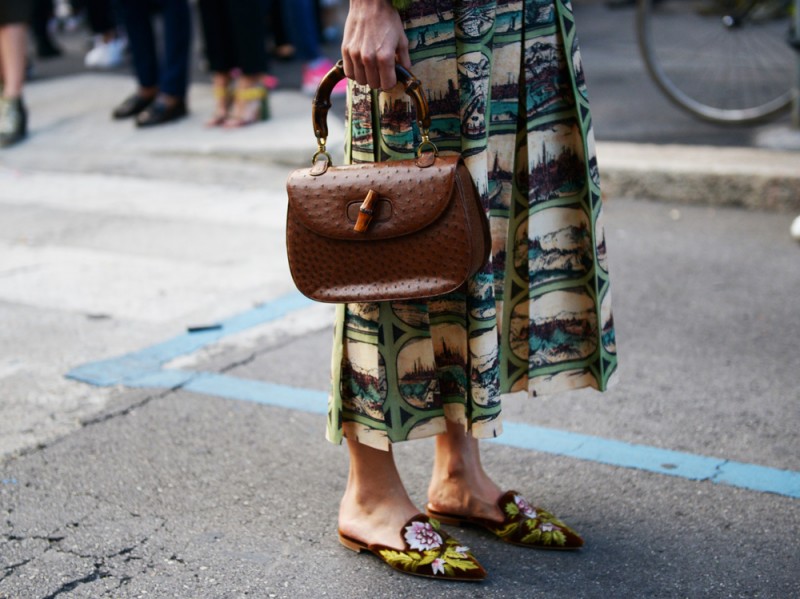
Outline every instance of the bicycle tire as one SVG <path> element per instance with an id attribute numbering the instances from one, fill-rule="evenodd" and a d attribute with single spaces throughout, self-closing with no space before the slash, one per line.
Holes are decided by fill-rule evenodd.
<path id="1" fill-rule="evenodd" d="M 791 83 L 793 79 L 795 52 L 786 39 L 789 28 L 789 3 L 783 0 L 637 0 L 637 33 L 640 51 L 650 76 L 669 100 L 678 107 L 700 119 L 717 124 L 743 125 L 763 122 L 787 110 L 791 103 Z M 736 18 L 739 22 L 734 27 L 726 26 L 726 19 Z"/>

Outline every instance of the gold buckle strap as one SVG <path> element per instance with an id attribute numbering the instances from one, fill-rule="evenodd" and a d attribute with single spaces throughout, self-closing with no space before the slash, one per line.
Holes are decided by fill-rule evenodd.
<path id="1" fill-rule="evenodd" d="M 266 97 L 266 89 L 261 86 L 252 86 L 254 87 L 242 88 L 237 88 L 234 93 L 236 100 L 246 102 L 260 100 Z"/>

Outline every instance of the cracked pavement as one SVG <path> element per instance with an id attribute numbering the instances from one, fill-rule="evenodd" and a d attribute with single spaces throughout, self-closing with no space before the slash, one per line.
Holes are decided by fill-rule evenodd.
<path id="1" fill-rule="evenodd" d="M 454 530 L 454 534 L 476 552 L 492 576 L 481 586 L 447 585 L 393 574 L 374 558 L 342 550 L 335 539 L 337 500 L 345 485 L 346 451 L 323 441 L 324 418 L 318 415 L 175 390 L 117 390 L 103 411 L 85 419 L 77 431 L 0 461 L 0 597 L 7 599 L 58 597 L 403 597 L 408 596 L 475 597 L 791 597 L 799 593 L 796 535 L 800 527 L 800 501 L 788 497 L 621 468 L 491 444 L 486 446 L 484 464 L 505 487 L 517 488 L 561 516 L 587 537 L 587 548 L 576 554 L 534 552 L 503 545 L 475 530 Z M 797 470 L 797 373 L 788 357 L 799 332 L 791 301 L 800 275 L 791 269 L 798 248 L 776 236 L 784 224 L 782 215 L 672 206 L 613 199 L 608 203 L 609 245 L 618 251 L 613 262 L 617 319 L 624 361 L 622 382 L 605 396 L 585 391 L 529 402 L 507 401 L 504 414 L 510 420 L 719 457 L 719 468 L 732 460 Z M 327 387 L 330 333 L 326 308 L 312 307 L 236 335 L 169 363 L 170 367 L 321 390 Z M 424 504 L 432 444 L 426 440 L 397 447 L 398 463 L 416 504 Z M 707 290 L 724 282 L 725 295 L 709 303 Z"/>

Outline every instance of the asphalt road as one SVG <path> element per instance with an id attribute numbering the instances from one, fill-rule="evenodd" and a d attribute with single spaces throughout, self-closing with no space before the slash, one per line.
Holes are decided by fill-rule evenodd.
<path id="1" fill-rule="evenodd" d="M 576 554 L 550 554 L 505 546 L 476 531 L 454 530 L 478 554 L 492 574 L 488 583 L 468 587 L 394 575 L 374 559 L 339 548 L 334 533 L 338 497 L 345 483 L 346 452 L 323 441 L 324 415 L 309 412 L 297 389 L 315 390 L 315 412 L 323 411 L 330 345 L 329 308 L 300 306 L 290 315 L 254 326 L 169 363 L 169 368 L 195 373 L 197 380 L 178 389 L 116 389 L 104 411 L 82 421 L 79 429 L 2 462 L 0 500 L 4 513 L 0 543 L 4 572 L 0 578 L 0 597 L 403 597 L 425 595 L 437 597 L 793 597 L 799 593 L 797 536 L 800 505 L 795 497 L 690 479 L 679 472 L 654 473 L 559 455 L 560 451 L 527 451 L 494 443 L 485 447 L 485 465 L 504 486 L 517 488 L 562 516 L 587 536 L 587 548 Z M 796 435 L 799 376 L 793 359 L 800 330 L 794 312 L 796 290 L 800 287 L 796 246 L 784 236 L 782 215 L 667 205 L 631 200 L 610 200 L 607 209 L 623 381 L 605 395 L 584 391 L 528 402 L 506 402 L 507 421 L 782 469 L 799 470 Z M 424 441 L 397 447 L 398 460 L 414 499 L 422 505 L 432 445 Z M 284 386 L 257 401 L 276 402 L 283 408 L 250 401 L 239 391 L 250 382 Z M 204 380 L 205 372 L 226 377 L 214 394 L 186 391 Z"/>
<path id="2" fill-rule="evenodd" d="M 481 585 L 449 584 L 394 574 L 375 559 L 340 548 L 335 537 L 337 503 L 346 479 L 346 450 L 324 442 L 324 408 L 329 366 L 331 308 L 300 302 L 288 276 L 282 238 L 285 176 L 307 153 L 307 105 L 297 93 L 274 94 L 274 120 L 234 133 L 202 129 L 213 98 L 207 86 L 195 86 L 189 120 L 147 133 L 108 119 L 107 110 L 128 91 L 126 74 L 79 75 L 67 68 L 74 55 L 42 66 L 29 91 L 34 129 L 30 140 L 0 157 L 0 599 L 171 597 L 192 598 L 440 597 L 555 598 L 788 598 L 800 595 L 798 410 L 800 385 L 797 356 L 800 247 L 787 236 L 788 215 L 607 197 L 604 207 L 621 365 L 619 384 L 605 395 L 584 391 L 530 401 L 508 401 L 503 409 L 510 433 L 485 447 L 485 466 L 500 483 L 551 509 L 585 535 L 588 545 L 578 553 L 547 553 L 506 546 L 474 530 L 451 530 L 474 550 L 491 574 Z M 612 21 L 581 18 L 587 70 L 600 138 L 615 113 L 615 131 L 636 135 L 677 135 L 687 144 L 704 138 L 695 122 L 656 122 L 635 114 L 612 75 L 604 76 L 618 101 L 607 100 L 590 48 L 595 35 L 622 43 L 622 15 Z M 400 468 L 417 505 L 424 504 L 432 446 L 430 439 L 397 447 Z M 633 61 L 619 59 L 618 75 L 641 82 Z M 196 337 L 186 327 L 221 323 L 223 328 Z M 528 449 L 514 445 L 513 427 L 527 432 Z M 746 130 L 739 144 L 754 143 L 754 130 Z M 86 384 L 89 372 L 108 387 Z"/>

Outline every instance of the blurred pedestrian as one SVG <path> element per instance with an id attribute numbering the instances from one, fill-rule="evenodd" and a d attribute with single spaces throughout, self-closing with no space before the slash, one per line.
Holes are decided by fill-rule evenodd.
<path id="1" fill-rule="evenodd" d="M 53 0 L 33 0 L 32 14 L 30 24 L 35 43 L 37 57 L 41 59 L 54 58 L 62 55 L 62 50 L 56 45 L 51 36 L 50 31 L 50 23 L 54 16 L 54 11 Z"/>
<path id="2" fill-rule="evenodd" d="M 26 68 L 27 26 L 32 15 L 32 0 L 2 0 L 0 6 L 0 147 L 8 147 L 24 139 L 27 134 L 27 114 L 22 95 Z"/>
<path id="3" fill-rule="evenodd" d="M 229 128 L 241 127 L 265 120 L 268 116 L 267 90 L 262 83 L 267 73 L 266 30 L 265 26 L 269 5 L 268 0 L 199 0 L 199 5 L 207 57 L 212 76 L 215 105 L 215 110 L 207 125 L 212 126 L 223 126 Z M 234 85 L 234 71 L 238 74 Z"/>
<path id="4" fill-rule="evenodd" d="M 268 28 L 273 38 L 274 46 L 273 54 L 278 60 L 282 60 L 288 61 L 293 59 L 296 51 L 289 38 L 283 15 L 283 0 L 275 0 L 270 2 L 269 19 L 270 28 Z"/>
<path id="5" fill-rule="evenodd" d="M 295 56 L 303 62 L 302 85 L 303 93 L 314 94 L 320 82 L 333 65 L 332 61 L 323 55 L 321 48 L 320 32 L 316 9 L 315 0 L 282 0 L 283 23 L 291 42 L 295 49 Z M 341 82 L 333 89 L 333 95 L 342 95 L 346 93 L 346 82 Z"/>
<path id="6" fill-rule="evenodd" d="M 114 10 L 114 4 L 112 0 L 86 0 L 86 11 L 89 25 L 93 35 L 93 47 L 86 55 L 84 61 L 86 67 L 106 69 L 117 67 L 123 64 L 127 45 L 127 40 L 120 30 Z"/>
<path id="7" fill-rule="evenodd" d="M 332 43 L 341 39 L 343 22 L 342 15 L 343 6 L 341 0 L 317 0 L 319 16 L 319 23 L 322 40 L 327 43 Z"/>
<path id="8" fill-rule="evenodd" d="M 112 114 L 116 120 L 134 117 L 137 127 L 150 127 L 170 122 L 185 117 L 188 112 L 186 99 L 188 86 L 188 76 L 191 36 L 191 17 L 188 0 L 121 0 L 123 18 L 132 54 L 134 69 L 138 84 L 138 90 L 115 108 Z M 156 39 L 152 19 L 155 12 L 161 13 L 163 20 L 163 57 L 159 57 L 159 49 Z"/>

